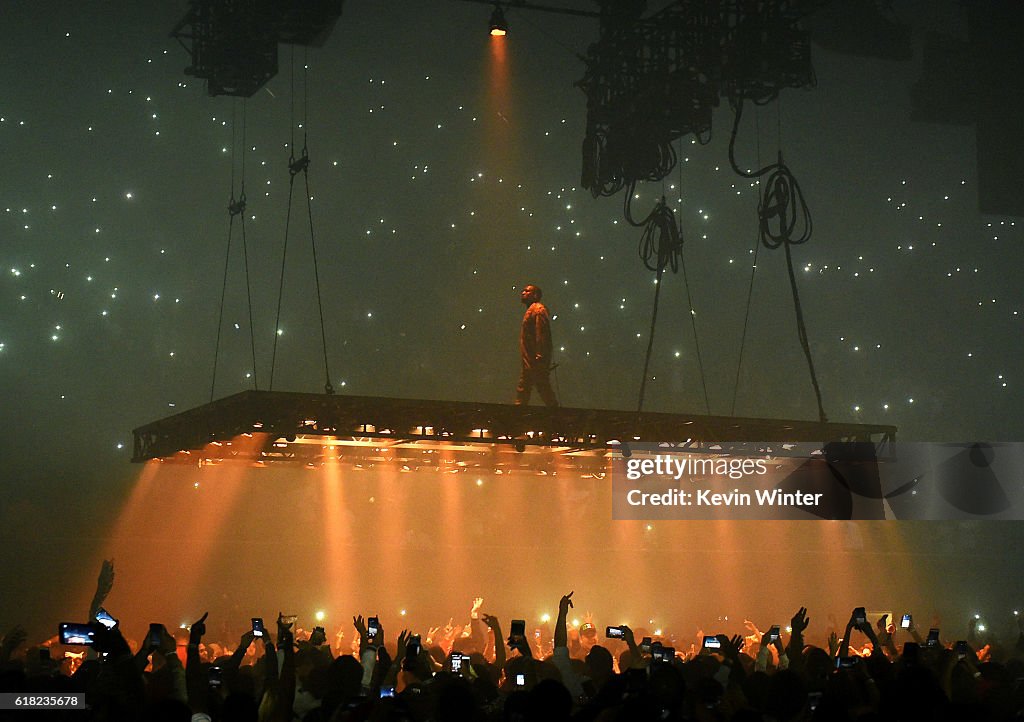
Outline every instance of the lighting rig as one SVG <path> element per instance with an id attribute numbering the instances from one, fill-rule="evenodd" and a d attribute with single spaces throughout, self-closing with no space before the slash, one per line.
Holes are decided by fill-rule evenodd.
<path id="1" fill-rule="evenodd" d="M 250 97 L 278 73 L 278 43 L 318 47 L 323 45 L 341 14 L 343 0 L 190 0 L 188 10 L 171 32 L 171 37 L 177 39 L 190 54 L 191 64 L 185 69 L 185 73 L 205 80 L 209 96 L 224 95 Z"/>

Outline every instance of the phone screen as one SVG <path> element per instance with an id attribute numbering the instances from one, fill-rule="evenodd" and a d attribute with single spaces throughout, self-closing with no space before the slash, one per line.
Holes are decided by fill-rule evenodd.
<path id="1" fill-rule="evenodd" d="M 901 629 L 909 629 L 911 625 L 912 621 L 912 614 L 903 614 L 901 621 Z"/>
<path id="2" fill-rule="evenodd" d="M 510 624 L 510 635 L 513 637 L 520 637 L 525 635 L 525 620 L 512 620 Z"/>
<path id="3" fill-rule="evenodd" d="M 163 625 L 156 623 L 150 623 L 149 632 L 147 638 L 147 646 L 152 647 L 156 647 L 160 646 L 162 639 Z"/>
<path id="4" fill-rule="evenodd" d="M 254 637 L 261 638 L 265 636 L 265 630 L 264 623 L 262 618 L 252 618 L 252 632 Z"/>
<path id="5" fill-rule="evenodd" d="M 704 636 L 703 647 L 707 649 L 721 649 L 721 644 L 720 640 L 713 636 Z"/>
<path id="6" fill-rule="evenodd" d="M 517 674 L 515 683 L 517 687 L 525 687 L 525 674 Z"/>
<path id="7" fill-rule="evenodd" d="M 59 636 L 61 644 L 70 645 L 80 645 L 89 646 L 94 643 L 95 630 L 89 624 L 71 623 L 61 623 L 59 626 Z"/>
<path id="8" fill-rule="evenodd" d="M 612 626 L 608 626 L 606 629 L 606 637 L 612 639 L 620 639 L 624 638 L 624 631 L 620 627 Z"/>
<path id="9" fill-rule="evenodd" d="M 376 637 L 379 631 L 379 618 L 375 616 L 373 617 L 369 617 L 367 621 L 367 632 L 368 636 L 372 638 Z"/>
<path id="10" fill-rule="evenodd" d="M 94 619 L 108 629 L 114 629 L 118 624 L 118 620 L 114 619 L 106 610 L 101 607 L 97 611 Z"/>

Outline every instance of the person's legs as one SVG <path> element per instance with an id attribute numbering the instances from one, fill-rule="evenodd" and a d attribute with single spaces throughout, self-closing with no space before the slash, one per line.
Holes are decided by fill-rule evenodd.
<path id="1" fill-rule="evenodd" d="M 524 365 L 521 370 L 521 375 L 517 386 L 516 393 L 515 405 L 525 405 L 529 403 L 533 381 L 530 373 L 530 369 Z"/>
<path id="2" fill-rule="evenodd" d="M 546 406 L 551 407 L 558 407 L 559 403 L 550 382 L 550 370 L 546 368 L 535 370 L 533 381 L 540 395 Z"/>

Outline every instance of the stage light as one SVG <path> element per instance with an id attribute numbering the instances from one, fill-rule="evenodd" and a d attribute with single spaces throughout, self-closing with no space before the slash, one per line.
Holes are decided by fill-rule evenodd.
<path id="1" fill-rule="evenodd" d="M 542 615 L 541 616 L 541 621 L 542 623 L 546 623 L 550 621 L 550 615 L 546 613 Z"/>
<path id="2" fill-rule="evenodd" d="M 508 26 L 501 8 L 500 4 L 496 3 L 490 19 L 489 26 L 490 35 L 496 37 L 505 36 L 508 31 Z"/>
<path id="3" fill-rule="evenodd" d="M 317 622 L 323 622 L 325 618 L 325 612 L 321 610 L 318 610 L 314 615 Z"/>

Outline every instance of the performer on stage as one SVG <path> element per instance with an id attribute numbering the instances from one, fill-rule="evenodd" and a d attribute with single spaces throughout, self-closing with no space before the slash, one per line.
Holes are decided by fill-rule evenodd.
<path id="1" fill-rule="evenodd" d="M 522 368 L 515 401 L 515 405 L 528 404 L 531 390 L 535 385 L 547 407 L 558 407 L 558 401 L 550 383 L 552 343 L 549 312 L 541 302 L 542 292 L 539 287 L 531 284 L 524 287 L 521 293 L 521 301 L 527 308 L 522 321 L 520 339 L 520 345 Z"/>

